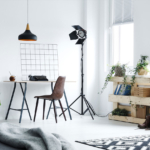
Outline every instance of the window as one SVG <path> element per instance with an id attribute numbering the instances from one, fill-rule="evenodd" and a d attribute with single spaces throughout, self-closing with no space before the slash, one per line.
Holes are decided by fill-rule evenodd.
<path id="1" fill-rule="evenodd" d="M 122 64 L 127 64 L 127 62 L 129 66 L 133 66 L 133 55 L 134 45 L 133 47 L 134 39 L 134 34 L 133 36 L 134 30 L 133 32 L 134 28 L 134 24 L 132 23 L 130 24 L 126 24 L 113 26 L 112 31 L 113 29 L 113 35 L 112 39 L 113 45 L 113 64 L 117 64 L 119 62 Z"/>
<path id="2" fill-rule="evenodd" d="M 134 32 L 133 13 L 133 0 L 112 0 L 111 6 L 112 8 L 112 22 L 111 26 L 112 32 L 112 48 L 113 64 L 115 64 L 119 62 L 122 64 L 127 64 L 127 62 L 129 66 L 133 66 L 134 45 Z"/>

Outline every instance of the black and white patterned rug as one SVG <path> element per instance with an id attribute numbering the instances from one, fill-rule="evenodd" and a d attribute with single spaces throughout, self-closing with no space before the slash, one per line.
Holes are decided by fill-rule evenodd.
<path id="1" fill-rule="evenodd" d="M 150 135 L 142 135 L 140 136 L 134 136 L 118 138 L 114 138 L 100 139 L 91 140 L 81 141 L 76 141 L 76 142 L 90 146 L 92 146 L 96 148 L 110 150 L 150 150 Z"/>

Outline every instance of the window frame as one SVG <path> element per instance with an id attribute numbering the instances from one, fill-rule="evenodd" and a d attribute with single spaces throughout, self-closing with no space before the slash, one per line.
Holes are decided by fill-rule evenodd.
<path id="1" fill-rule="evenodd" d="M 114 10 L 113 5 L 113 1 L 115 0 L 109 0 L 109 46 L 110 44 L 109 48 L 110 56 L 109 55 L 110 59 L 110 63 L 111 67 L 112 65 L 116 65 L 114 63 L 114 51 L 113 46 L 114 48 L 113 41 L 113 26 L 119 25 L 117 26 L 121 25 L 128 24 L 133 24 L 134 27 L 134 21 L 132 22 L 122 23 L 114 25 L 113 24 L 113 14 L 114 16 L 113 11 L 114 13 L 113 8 Z M 134 55 L 134 33 L 133 34 L 133 57 Z M 134 65 L 134 56 L 133 59 L 133 66 L 129 66 L 129 67 L 133 67 Z M 120 62 L 120 57 L 119 59 Z M 134 32 L 134 28 L 133 31 Z M 120 56 L 120 54 L 118 55 Z"/>

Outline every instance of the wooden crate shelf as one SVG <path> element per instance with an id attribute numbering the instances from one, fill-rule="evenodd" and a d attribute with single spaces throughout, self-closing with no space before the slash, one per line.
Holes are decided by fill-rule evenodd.
<path id="1" fill-rule="evenodd" d="M 112 120 L 120 121 L 133 123 L 140 124 L 141 124 L 146 120 L 144 119 L 136 118 L 128 116 L 118 116 L 110 114 L 109 115 L 109 119 Z"/>
<path id="2" fill-rule="evenodd" d="M 136 83 L 146 83 L 144 84 L 149 83 L 150 85 L 150 77 L 138 77 L 140 76 L 136 77 L 135 82 Z M 123 77 L 112 77 L 110 81 L 113 82 L 123 82 Z M 127 76 L 127 78 L 126 82 L 131 83 L 131 78 L 132 80 L 131 76 Z"/>
<path id="3" fill-rule="evenodd" d="M 150 97 L 143 97 L 129 96 L 115 95 L 109 95 L 109 101 L 112 102 L 116 102 L 121 103 L 130 104 L 131 101 L 131 104 L 139 105 L 143 105 L 150 106 Z"/>
<path id="4" fill-rule="evenodd" d="M 122 121 L 126 122 L 137 123 L 142 123 L 146 120 L 144 119 L 137 118 L 139 113 L 138 114 L 136 109 L 138 104 L 139 105 L 150 106 L 150 97 L 142 97 L 134 96 L 134 88 L 137 88 L 139 84 L 140 85 L 146 86 L 149 85 L 150 87 L 150 76 L 137 76 L 135 79 L 135 83 L 133 87 L 131 89 L 131 96 L 115 95 L 111 94 L 110 96 L 109 94 L 109 102 L 113 102 L 113 109 L 119 108 L 124 109 L 125 109 L 131 112 L 131 116 L 126 116 L 128 117 L 122 116 L 112 116 L 110 113 L 109 118 L 109 119 L 114 120 Z M 113 94 L 116 88 L 119 83 L 123 83 L 123 77 L 112 77 L 110 81 L 111 82 L 113 82 Z M 132 77 L 131 76 L 127 76 L 127 83 L 130 84 L 131 82 Z M 131 104 L 131 106 L 126 106 L 120 105 L 120 103 L 129 104 Z"/>

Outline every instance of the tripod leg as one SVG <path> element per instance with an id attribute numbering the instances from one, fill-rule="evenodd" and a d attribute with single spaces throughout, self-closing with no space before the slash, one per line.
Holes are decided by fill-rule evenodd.
<path id="1" fill-rule="evenodd" d="M 63 111 L 64 112 L 74 104 L 81 96 L 81 94 L 77 99 L 70 104 L 68 108 Z M 64 113 L 62 113 L 58 116 L 60 116 Z"/>
<path id="2" fill-rule="evenodd" d="M 94 115 L 96 114 L 94 110 L 89 103 L 85 97 L 84 97 L 86 101 Z"/>
<path id="3" fill-rule="evenodd" d="M 89 109 L 90 114 L 93 120 L 94 120 L 93 116 L 91 112 L 88 104 L 84 96 L 84 100 L 86 104 L 88 109 Z"/>

